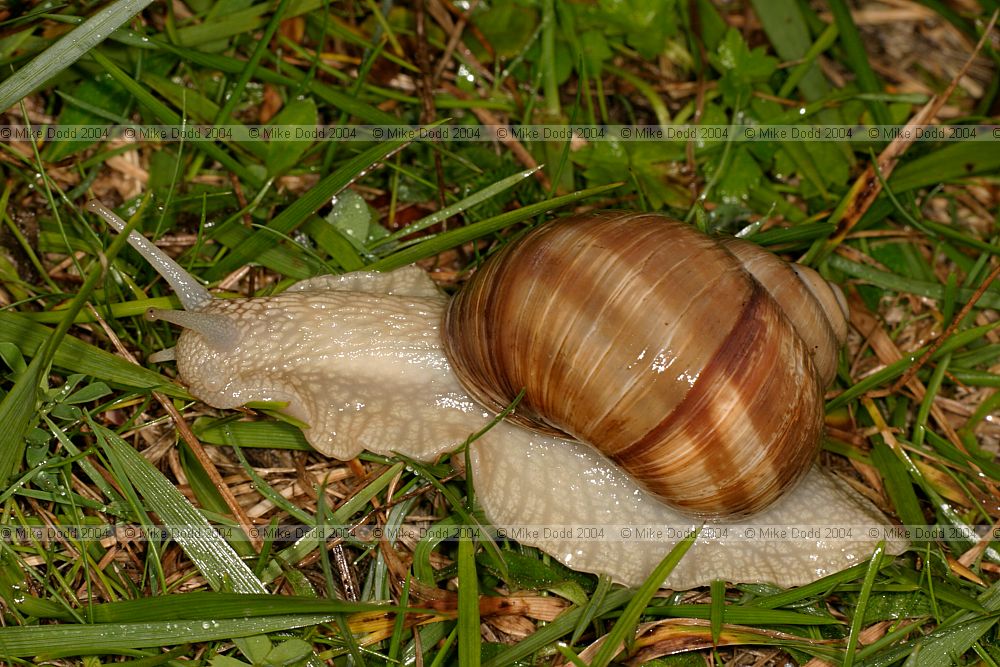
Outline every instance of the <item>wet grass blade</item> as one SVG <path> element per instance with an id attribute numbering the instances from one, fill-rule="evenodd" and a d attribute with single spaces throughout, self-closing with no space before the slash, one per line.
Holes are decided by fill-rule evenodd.
<path id="1" fill-rule="evenodd" d="M 445 208 L 439 210 L 383 238 L 376 241 L 371 247 L 378 247 L 392 242 L 442 222 L 455 215 L 471 208 L 522 182 L 541 168 L 536 167 L 531 169 L 525 170 L 500 180 Z"/>
<path id="2" fill-rule="evenodd" d="M 244 9 L 214 16 L 208 20 L 179 29 L 176 34 L 180 44 L 188 46 L 210 43 L 216 43 L 225 38 L 256 31 L 264 27 L 267 22 L 266 14 L 273 9 L 275 3 L 261 2 Z M 284 14 L 284 18 L 289 19 L 315 10 L 323 6 L 322 0 L 293 0 Z"/>
<path id="3" fill-rule="evenodd" d="M 498 654 L 483 662 L 483 667 L 505 667 L 509 665 L 520 664 L 520 661 L 563 636 L 571 633 L 584 615 L 586 609 L 578 607 L 561 614 L 556 620 L 541 628 L 527 638 L 515 645 L 507 647 Z M 633 597 L 634 591 L 627 589 L 618 589 L 609 593 L 597 607 L 596 612 L 591 615 L 597 617 L 615 610 Z"/>
<path id="4" fill-rule="evenodd" d="M 370 482 L 360 491 L 356 493 L 346 502 L 333 512 L 330 522 L 340 524 L 347 524 L 353 514 L 359 511 L 370 502 L 372 498 L 383 491 L 403 468 L 403 463 L 397 463 L 389 468 L 378 477 Z M 325 543 L 324 531 L 318 528 L 310 531 L 291 546 L 281 551 L 277 556 L 262 572 L 262 578 L 266 581 L 272 581 L 282 574 L 282 563 L 296 563 L 305 558 L 308 554 Z"/>
<path id="5" fill-rule="evenodd" d="M 710 608 L 710 628 L 713 642 L 718 642 L 723 623 L 723 619 L 726 607 L 725 601 L 726 591 L 726 585 L 724 581 L 719 580 L 715 580 L 711 583 L 710 590 L 711 599 Z"/>
<path id="6" fill-rule="evenodd" d="M 775 50 L 782 59 L 789 62 L 798 62 L 807 56 L 813 43 L 807 24 L 798 3 L 794 0 L 753 0 L 753 10 L 760 20 Z M 823 75 L 818 65 L 814 63 L 804 72 L 798 74 L 799 78 L 798 87 L 806 101 L 815 101 L 830 93 L 830 84 Z M 841 122 L 840 113 L 835 109 L 825 109 L 820 114 L 822 121 L 830 123 Z"/>
<path id="7" fill-rule="evenodd" d="M 461 537 L 458 546 L 458 579 L 459 583 L 458 598 L 458 649 L 459 663 L 468 667 L 478 667 L 480 663 L 481 640 L 479 606 L 479 592 L 475 559 L 475 543 L 470 537 Z"/>
<path id="8" fill-rule="evenodd" d="M 845 258 L 837 255 L 831 255 L 827 261 L 830 266 L 844 272 L 846 274 L 885 289 L 897 292 L 911 292 L 931 299 L 944 300 L 946 292 L 946 286 L 942 284 L 908 278 L 874 268 Z M 988 290 L 977 302 L 977 308 L 1000 308 L 1000 294 Z M 958 297 L 961 302 L 965 302 L 973 297 L 975 290 L 961 287 L 958 291 Z"/>
<path id="9" fill-rule="evenodd" d="M 844 663 L 844 667 L 852 667 L 855 657 L 855 652 L 857 648 L 866 610 L 871 594 L 875 579 L 879 571 L 882 558 L 885 551 L 885 542 L 880 542 L 868 563 L 868 567 L 852 620 Z"/>
<path id="10" fill-rule="evenodd" d="M 894 170 L 888 181 L 895 194 L 948 181 L 984 174 L 991 174 L 1000 169 L 1000 150 L 984 150 L 983 146 L 976 142 L 952 142 L 936 150 L 901 164 Z M 886 197 L 885 204 L 892 206 Z"/>
<path id="11" fill-rule="evenodd" d="M 209 278 L 215 280 L 246 264 L 275 243 L 275 232 L 280 236 L 288 235 L 301 225 L 322 206 L 328 203 L 332 197 L 378 163 L 410 142 L 406 137 L 377 144 L 347 161 L 333 173 L 327 176 L 271 220 L 266 229 L 256 231 L 228 255 L 215 265 L 209 273 Z"/>
<path id="12" fill-rule="evenodd" d="M 620 187 L 620 182 L 579 191 L 516 209 L 470 225 L 445 232 L 420 243 L 396 252 L 369 265 L 370 269 L 386 271 L 401 267 L 465 243 L 498 231 L 517 223 L 585 198 L 598 195 Z"/>
<path id="13" fill-rule="evenodd" d="M 828 0 L 828 5 L 833 15 L 839 35 L 839 39 L 847 59 L 848 64 L 854 72 L 857 83 L 863 92 L 873 94 L 881 93 L 883 90 L 871 66 L 858 29 L 851 15 L 849 8 L 844 0 Z M 881 101 L 874 99 L 866 99 L 865 103 L 877 124 L 883 125 L 891 123 L 891 117 L 887 108 Z"/>
<path id="14" fill-rule="evenodd" d="M 627 648 L 630 638 L 634 637 L 637 624 L 644 610 L 661 585 L 691 547 L 699 534 L 701 529 L 692 532 L 674 546 L 642 585 L 638 588 L 612 629 L 603 639 L 603 643 L 591 662 L 591 667 L 606 667 L 620 650 L 623 643 Z"/>
<path id="15" fill-rule="evenodd" d="M 59 349 L 76 316 L 86 303 L 102 276 L 104 263 L 94 262 L 88 270 L 87 276 L 79 291 L 66 309 L 63 319 L 41 347 L 39 352 L 0 404 L 0 480 L 8 480 L 16 470 L 22 458 L 26 444 L 25 435 L 37 416 L 36 412 L 40 398 L 40 388 L 55 355 Z M 109 263 L 124 246 L 128 235 L 135 226 L 136 218 L 109 247 L 105 257 Z"/>
<path id="16" fill-rule="evenodd" d="M 263 82 L 284 86 L 302 85 L 316 97 L 345 112 L 370 124 L 391 125 L 399 124 L 400 120 L 359 99 L 320 82 L 308 78 L 306 74 L 285 63 L 281 74 L 265 68 L 258 68 L 255 72 L 255 77 Z M 218 54 L 209 54 L 190 48 L 183 48 L 152 38 L 149 42 L 165 51 L 172 53 L 192 64 L 230 74 L 239 74 L 246 65 L 245 61 Z"/>
<path id="17" fill-rule="evenodd" d="M 763 609 L 753 606 L 722 605 L 721 612 L 714 608 L 716 597 L 711 604 L 687 604 L 660 606 L 647 609 L 646 614 L 653 617 L 687 618 L 714 621 L 717 614 L 722 624 L 761 625 L 791 625 L 806 626 L 837 625 L 843 622 L 831 616 L 800 613 L 795 611 Z"/>
<path id="18" fill-rule="evenodd" d="M 570 640 L 570 644 L 576 644 L 594 618 L 594 616 L 603 600 L 611 589 L 612 581 L 607 575 L 601 575 L 598 579 L 597 585 L 594 591 L 583 610 L 582 614 Z"/>
<path id="19" fill-rule="evenodd" d="M 978 601 L 987 612 L 961 611 L 944 620 L 934 631 L 910 641 L 887 649 L 857 663 L 866 667 L 896 664 L 909 656 L 906 667 L 935 667 L 942 665 L 955 664 L 955 658 L 965 653 L 988 632 L 995 626 L 1000 616 L 1000 584 L 994 584 L 979 596 Z M 864 648 L 858 655 L 866 654 Z"/>
<path id="20" fill-rule="evenodd" d="M 288 423 L 275 421 L 259 421 L 253 422 L 235 421 L 231 418 L 222 420 L 195 420 L 194 431 L 202 442 L 218 445 L 233 445 L 245 448 L 262 448 L 285 449 L 303 451 L 313 451 L 304 437 L 300 429 Z"/>
<path id="21" fill-rule="evenodd" d="M 66 337 L 55 350 L 52 360 L 54 366 L 76 373 L 82 373 L 115 385 L 139 389 L 154 389 L 177 398 L 189 398 L 187 392 L 163 376 L 73 337 Z M 52 329 L 37 323 L 25 316 L 11 312 L 0 312 L 0 342 L 13 342 L 25 356 L 35 356 L 41 347 L 54 333 Z"/>
<path id="22" fill-rule="evenodd" d="M 198 567 L 201 573 L 215 590 L 231 590 L 238 593 L 267 593 L 266 589 L 226 540 L 221 537 L 198 510 L 182 495 L 180 491 L 143 457 L 113 432 L 91 421 L 91 426 L 109 457 L 115 457 L 151 511 L 156 513 L 165 526 L 182 527 L 187 529 L 172 537 Z"/>
<path id="23" fill-rule="evenodd" d="M 6 109 L 74 63 L 82 56 L 106 39 L 111 33 L 145 8 L 153 0 L 119 0 L 106 7 L 64 36 L 0 84 L 0 111 Z"/>
<path id="24" fill-rule="evenodd" d="M 268 616 L 245 619 L 237 619 L 82 625 L 65 624 L 12 627 L 0 628 L 0 654 L 8 658 L 42 656 L 49 658 L 60 656 L 98 655 L 156 646 L 172 646 L 182 642 L 201 642 L 222 641 L 303 627 L 320 625 L 334 620 L 337 614 L 316 614 Z"/>
<path id="25" fill-rule="evenodd" d="M 299 596 L 276 596 L 268 594 L 242 594 L 206 591 L 197 591 L 185 594 L 160 596 L 100 604 L 92 607 L 90 620 L 94 623 L 158 622 L 156 621 L 249 618 L 287 614 L 313 614 L 352 613 L 374 611 L 391 611 L 399 609 L 388 605 Z"/>
<path id="26" fill-rule="evenodd" d="M 136 98 L 141 105 L 150 110 L 160 123 L 170 125 L 183 125 L 183 118 L 151 94 L 144 86 L 136 81 L 111 60 L 95 48 L 89 54 L 112 78 Z M 234 158 L 227 152 L 212 142 L 202 141 L 195 144 L 198 149 L 217 161 L 244 181 L 258 187 L 263 183 L 263 179 Z"/>

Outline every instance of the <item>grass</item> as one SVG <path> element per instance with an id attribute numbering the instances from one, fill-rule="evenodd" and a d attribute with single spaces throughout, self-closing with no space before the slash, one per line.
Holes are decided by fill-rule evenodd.
<path id="1" fill-rule="evenodd" d="M 312 0 L 152 3 L 118 0 L 103 7 L 73 2 L 35 8 L 16 2 L 0 7 L 0 127 L 219 124 L 235 130 L 210 141 L 122 141 L 106 134 L 1 143 L 0 467 L 6 483 L 0 501 L 0 660 L 7 664 L 206 664 L 219 665 L 633 663 L 680 665 L 720 662 L 879 665 L 997 664 L 1000 552 L 987 535 L 920 543 L 896 558 L 876 551 L 870 560 L 797 589 L 723 582 L 688 593 L 657 589 L 683 549 L 666 554 L 657 575 L 635 590 L 564 567 L 536 549 L 462 532 L 484 520 L 458 457 L 423 463 L 366 453 L 352 462 L 329 461 L 311 451 L 298 428 L 264 405 L 254 419 L 206 408 L 175 381 L 173 366 L 132 363 L 174 343 L 175 330 L 137 316 L 177 301 L 134 252 L 81 211 L 91 197 L 105 200 L 220 294 L 269 295 L 312 275 L 421 263 L 446 290 L 507 239 L 555 214 L 597 208 L 660 210 L 715 234 L 741 234 L 790 258 L 805 257 L 849 295 L 856 328 L 829 393 L 824 459 L 901 522 L 960 531 L 1000 523 L 996 426 L 999 286 L 983 284 L 996 262 L 1000 159 L 995 141 L 921 141 L 908 146 L 892 169 L 878 175 L 879 195 L 859 209 L 858 177 L 889 144 L 885 139 L 836 142 L 707 140 L 561 141 L 511 137 L 480 141 L 264 141 L 239 134 L 251 126 L 328 124 L 348 132 L 372 125 L 432 124 L 477 133 L 494 124 L 670 124 L 736 125 L 905 123 L 957 76 L 997 3 L 913 3 L 886 24 L 840 0 L 818 5 L 785 0 L 730 4 L 673 0 L 652 4 L 493 1 L 470 12 L 450 3 L 323 3 Z M 968 128 L 997 122 L 997 31 L 937 115 L 940 121 Z M 425 532 L 394 543 L 379 533 L 417 523 Z M 192 430 L 178 436 L 170 415 L 179 413 Z M 294 537 L 274 532 L 290 522 L 303 528 Z"/>

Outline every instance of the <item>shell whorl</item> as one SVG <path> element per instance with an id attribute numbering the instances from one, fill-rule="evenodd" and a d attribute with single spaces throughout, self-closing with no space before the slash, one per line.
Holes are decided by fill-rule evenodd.
<path id="1" fill-rule="evenodd" d="M 810 352 L 823 386 L 830 384 L 835 376 L 839 349 L 845 344 L 847 335 L 847 303 L 838 287 L 829 283 L 809 267 L 789 263 L 749 242 L 733 238 L 720 241 L 770 294 L 779 304 Z"/>
<path id="2" fill-rule="evenodd" d="M 444 320 L 446 353 L 466 389 L 491 409 L 502 410 L 524 389 L 514 420 L 550 432 L 568 434 L 596 447 L 668 504 L 696 515 L 736 517 L 760 511 L 799 481 L 816 457 L 823 427 L 822 381 L 810 353 L 814 341 L 804 342 L 792 324 L 799 315 L 786 315 L 771 293 L 791 290 L 754 279 L 732 250 L 684 224 L 660 215 L 606 212 L 552 222 L 515 241 L 484 265 L 451 303 Z M 838 338 L 837 331 L 820 337 L 826 346 Z M 823 354 L 834 360 L 837 346 Z"/>

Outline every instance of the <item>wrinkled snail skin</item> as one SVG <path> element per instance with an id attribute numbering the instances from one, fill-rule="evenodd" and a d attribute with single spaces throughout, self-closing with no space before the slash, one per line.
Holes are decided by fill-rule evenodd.
<path id="1" fill-rule="evenodd" d="M 597 447 L 665 502 L 688 513 L 710 517 L 738 517 L 761 511 L 800 480 L 818 454 L 823 422 L 822 389 L 833 370 L 846 325 L 840 307 L 828 314 L 787 263 L 749 244 L 722 245 L 685 224 L 659 215 L 605 212 L 554 221 L 513 243 L 488 262 L 450 303 L 445 322 L 445 351 L 466 389 L 487 407 L 499 411 L 525 389 L 517 411 L 526 425 L 540 424 Z M 764 285 L 751 274 L 761 273 Z"/>
<path id="2" fill-rule="evenodd" d="M 422 270 L 411 266 L 388 273 L 361 272 L 303 280 L 276 297 L 205 301 L 206 291 L 168 257 L 133 233 L 128 240 L 187 296 L 184 311 L 155 311 L 152 315 L 184 326 L 174 353 L 180 375 L 192 394 L 216 408 L 233 408 L 249 401 L 274 400 L 287 402 L 286 412 L 310 425 L 304 432 L 311 445 L 326 455 L 347 460 L 364 449 L 383 454 L 397 452 L 426 461 L 454 448 L 492 420 L 493 412 L 473 400 L 463 388 L 443 351 L 441 324 L 448 302 Z M 524 525 L 660 525 L 688 531 L 701 523 L 661 502 L 593 447 L 502 421 L 472 443 L 470 471 L 481 507 L 495 525 L 513 532 Z M 868 558 L 877 541 L 864 535 L 853 541 L 800 540 L 777 542 L 699 540 L 664 584 L 678 589 L 706 585 L 717 578 L 737 582 L 769 582 L 784 586 L 804 584 Z M 553 530 L 555 535 L 519 535 L 519 542 L 542 549 L 574 569 L 603 574 L 624 585 L 638 585 L 678 540 L 669 538 L 655 545 L 616 539 L 575 539 Z M 833 518 L 845 526 L 887 523 L 875 507 L 817 468 L 801 482 L 769 508 L 743 521 L 763 525 L 815 525 Z M 96 202 L 88 206 L 120 231 L 125 224 Z M 906 544 L 889 543 L 889 553 L 900 553 Z"/>
<path id="3" fill-rule="evenodd" d="M 471 454 L 477 500 L 492 523 L 523 544 L 539 548 L 573 569 L 609 576 L 614 582 L 638 587 L 685 534 L 702 526 L 643 491 L 631 477 L 590 447 L 576 441 L 558 441 L 521 430 L 476 442 Z M 738 583 L 769 583 L 784 587 L 804 585 L 869 559 L 879 540 L 857 526 L 877 528 L 890 522 L 877 508 L 833 475 L 815 465 L 798 485 L 765 510 L 734 524 L 711 521 L 664 582 L 664 586 L 680 590 L 710 585 L 715 579 Z M 793 539 L 768 539 L 767 530 L 787 530 L 791 528 L 820 530 L 818 535 L 799 534 Z M 886 553 L 899 554 L 906 549 L 906 542 L 891 537 L 886 544 Z M 820 527 L 832 525 L 855 527 L 849 538 L 838 537 L 837 530 L 823 531 Z M 524 527 L 548 527 L 551 532 L 529 535 Z M 752 538 L 745 530 L 757 530 Z"/>
<path id="4" fill-rule="evenodd" d="M 174 321 L 188 327 L 179 337 L 175 351 L 179 373 L 194 396 L 217 408 L 235 408 L 253 400 L 286 402 L 285 413 L 311 426 L 303 432 L 312 446 L 324 455 L 350 460 L 364 450 L 389 455 L 395 451 L 425 460 L 452 449 L 493 418 L 463 391 L 441 350 L 439 327 L 446 300 L 420 268 L 409 267 L 387 274 L 364 272 L 302 281 L 276 297 L 213 301 L 195 313 L 174 313 L 189 322 Z M 237 344 L 220 349 L 191 327 L 191 320 L 224 317 L 237 332 Z"/>

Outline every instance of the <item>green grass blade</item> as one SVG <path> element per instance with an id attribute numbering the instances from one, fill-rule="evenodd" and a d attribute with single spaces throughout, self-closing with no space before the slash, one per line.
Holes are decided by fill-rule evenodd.
<path id="1" fill-rule="evenodd" d="M 886 491 L 903 525 L 921 525 L 924 521 L 924 516 L 920 509 L 918 500 L 906 467 L 884 442 L 876 441 L 872 449 L 871 456 L 873 463 L 881 474 L 885 485 Z"/>
<path id="2" fill-rule="evenodd" d="M 143 457 L 114 433 L 91 421 L 92 428 L 109 456 L 117 458 L 134 486 L 144 499 L 150 510 L 156 513 L 165 526 L 183 526 L 190 529 L 172 537 L 197 566 L 202 574 L 215 590 L 228 589 L 238 593 L 267 593 L 266 589 L 228 543 L 212 529 L 211 525 L 193 505 L 181 494 L 179 490 Z"/>
<path id="3" fill-rule="evenodd" d="M 946 285 L 908 278 L 894 274 L 835 255 L 828 257 L 827 264 L 851 276 L 868 282 L 884 289 L 899 292 L 909 292 L 933 299 L 942 300 L 946 297 Z M 977 303 L 977 308 L 1000 308 L 1000 294 L 987 290 L 981 297 Z M 967 288 L 959 288 L 958 293 L 959 301 L 965 302 L 972 298 L 975 290 Z"/>
<path id="4" fill-rule="evenodd" d="M 85 281 L 65 312 L 62 320 L 46 341 L 23 374 L 18 379 L 14 386 L 0 404 L 0 480 L 7 481 L 16 470 L 22 458 L 26 444 L 25 435 L 32 423 L 37 418 L 36 411 L 39 401 L 39 389 L 53 359 L 76 316 L 84 306 L 103 274 L 103 264 L 95 261 L 89 268 Z M 137 218 L 129 224 L 121 235 L 112 242 L 106 254 L 106 259 L 109 263 L 124 246 L 126 238 L 134 227 Z"/>
<path id="5" fill-rule="evenodd" d="M 483 662 L 482 667 L 503 667 L 516 664 L 539 649 L 557 640 L 564 635 L 571 633 L 579 622 L 584 613 L 584 608 L 575 608 L 560 615 L 556 620 L 541 628 L 527 638 L 515 645 L 507 647 L 504 650 Z M 633 597 L 634 592 L 629 589 L 620 589 L 610 592 L 597 609 L 596 616 L 608 613 L 624 604 Z"/>
<path id="6" fill-rule="evenodd" d="M 82 373 L 115 385 L 138 389 L 157 390 L 174 397 L 189 398 L 187 392 L 164 376 L 73 337 L 66 337 L 58 346 L 52 358 L 52 365 L 76 373 Z M 35 322 L 23 315 L 11 312 L 0 312 L 0 342 L 13 342 L 23 354 L 30 357 L 36 355 L 41 347 L 53 334 L 53 330 Z"/>
<path id="7" fill-rule="evenodd" d="M 254 487 L 265 497 L 287 513 L 291 517 L 305 524 L 313 524 L 317 521 L 310 513 L 297 507 L 282 496 L 269 485 L 264 479 L 260 477 L 247 460 L 241 449 L 232 442 L 232 438 L 226 437 L 227 443 L 233 446 L 245 473 L 249 476 Z"/>
<path id="8" fill-rule="evenodd" d="M 155 646 L 170 646 L 185 642 L 200 642 L 221 641 L 302 627 L 321 625 L 336 619 L 336 614 L 302 614 L 298 615 L 266 616 L 247 619 L 238 619 L 85 625 L 59 624 L 0 628 L 0 655 L 7 657 L 98 655 Z"/>
<path id="9" fill-rule="evenodd" d="M 481 640 L 479 606 L 479 592 L 474 552 L 475 544 L 471 537 L 460 537 L 458 545 L 458 638 L 459 664 L 469 667 L 478 667 L 480 663 Z"/>
<path id="10" fill-rule="evenodd" d="M 879 83 L 869 62 L 867 52 L 864 46 L 858 29 L 851 15 L 849 8 L 844 0 L 828 0 L 828 5 L 832 13 L 848 63 L 855 75 L 857 83 L 863 92 L 873 94 L 882 92 L 883 88 Z M 874 99 L 869 99 L 865 102 L 876 123 L 882 125 L 891 123 L 891 116 L 883 103 Z"/>
<path id="11" fill-rule="evenodd" d="M 377 163 L 409 143 L 410 139 L 402 138 L 377 144 L 347 161 L 333 173 L 324 178 L 306 193 L 298 198 L 270 222 L 266 229 L 257 231 L 213 267 L 209 272 L 209 279 L 214 280 L 246 264 L 275 243 L 275 233 L 282 236 L 290 234 L 336 194 Z"/>
<path id="12" fill-rule="evenodd" d="M 829 615 L 818 615 L 811 613 L 801 613 L 794 611 L 764 609 L 754 606 L 722 605 L 721 613 L 716 611 L 714 605 L 716 597 L 711 604 L 688 604 L 657 606 L 646 610 L 646 615 L 658 617 L 692 618 L 712 621 L 717 613 L 721 623 L 751 625 L 798 626 L 842 625 L 841 621 Z"/>
<path id="13" fill-rule="evenodd" d="M 256 70 L 261 59 L 269 47 L 271 40 L 281 21 L 284 17 L 290 0 L 279 0 L 278 4 L 266 26 L 257 44 L 235 82 L 227 92 L 223 106 L 218 112 L 214 120 L 215 124 L 224 124 L 228 122 L 233 111 L 242 99 L 245 88 Z"/>
<path id="14" fill-rule="evenodd" d="M 36 410 L 39 404 L 40 385 L 46 372 L 46 363 L 43 355 L 38 355 L 32 360 L 27 369 L 18 379 L 16 383 L 0 404 L 0 479 L 6 484 L 16 470 L 23 456 L 26 443 L 24 436 L 37 418 Z"/>
<path id="15" fill-rule="evenodd" d="M 989 608 L 983 604 L 981 600 L 974 596 L 976 592 L 963 590 L 941 580 L 931 583 L 923 573 L 918 574 L 914 571 L 896 567 L 886 569 L 895 580 L 911 585 L 913 590 L 925 590 L 928 596 L 936 597 L 939 603 L 944 602 L 952 605 L 961 610 L 966 610 L 978 615 L 987 615 L 998 610 Z"/>
<path id="16" fill-rule="evenodd" d="M 217 43 L 221 40 L 237 35 L 254 32 L 264 27 L 267 21 L 265 15 L 273 9 L 273 2 L 260 2 L 239 11 L 232 11 L 224 15 L 214 16 L 208 20 L 185 27 L 177 31 L 180 44 L 186 46 Z M 322 0 L 292 0 L 283 15 L 287 19 L 315 10 L 323 6 Z"/>
<path id="17" fill-rule="evenodd" d="M 937 150 L 924 154 L 917 158 L 900 164 L 887 181 L 897 195 L 903 192 L 924 187 L 932 186 L 942 182 L 953 181 L 982 174 L 993 174 L 1000 169 L 1000 150 L 985 150 L 979 144 L 972 142 L 952 142 L 945 145 Z M 891 203 L 883 193 L 881 201 L 891 209 Z"/>
<path id="18" fill-rule="evenodd" d="M 89 54 L 112 78 L 136 98 L 140 104 L 150 110 L 160 123 L 171 125 L 182 125 L 183 118 L 157 99 L 141 84 L 136 81 L 98 50 L 94 49 Z M 214 143 L 205 141 L 192 144 L 234 173 L 242 180 L 256 187 L 261 186 L 264 180 Z"/>
<path id="19" fill-rule="evenodd" d="M 433 213 L 375 242 L 372 247 L 375 248 L 387 244 L 444 221 L 451 217 L 471 208 L 520 183 L 540 169 L 540 166 L 531 169 L 525 170 L 500 180 L 449 206 Z"/>
<path id="20" fill-rule="evenodd" d="M 200 419 L 194 422 L 194 431 L 202 442 L 218 445 L 232 444 L 245 448 L 262 448 L 285 449 L 304 451 L 313 451 L 299 428 L 285 422 L 271 421 L 258 421 L 254 422 L 232 421 L 233 417 L 222 420 Z"/>
<path id="21" fill-rule="evenodd" d="M 301 596 L 277 596 L 266 594 L 243 594 L 207 591 L 197 591 L 186 594 L 158 596 L 94 605 L 91 612 L 91 622 L 96 623 L 157 622 L 155 621 L 248 618 L 289 614 L 317 614 L 352 613 L 370 611 L 390 611 L 398 608 L 385 605 Z"/>
<path id="22" fill-rule="evenodd" d="M 639 587 L 610 632 L 603 638 L 603 642 L 590 664 L 594 667 L 606 667 L 619 651 L 622 644 L 628 645 L 628 640 L 634 636 L 637 624 L 645 608 L 661 585 L 691 547 L 699 534 L 701 529 L 692 532 L 674 546 L 643 584 Z"/>
<path id="23" fill-rule="evenodd" d="M 926 346 L 908 354 L 858 382 L 828 402 L 826 408 L 828 412 L 843 406 L 872 388 L 888 382 L 901 375 L 927 350 Z M 946 353 L 973 343 L 1000 325 L 1000 322 L 956 333 L 951 337 L 932 355 L 931 361 Z"/>
<path id="24" fill-rule="evenodd" d="M 374 497 L 385 489 L 399 473 L 403 467 L 403 463 L 397 463 L 389 468 L 336 510 L 332 515 L 332 523 L 343 524 L 350 524 L 350 517 L 361 510 Z M 282 563 L 296 563 L 300 561 L 315 549 L 325 543 L 325 538 L 321 538 L 319 529 L 308 533 L 291 546 L 281 551 L 276 559 L 263 570 L 262 577 L 265 581 L 272 581 L 282 574 Z"/>
<path id="25" fill-rule="evenodd" d="M 710 590 L 711 599 L 710 610 L 710 626 L 713 642 L 718 642 L 723 623 L 723 619 L 726 607 L 725 603 L 726 585 L 724 581 L 720 580 L 715 580 L 711 583 Z"/>
<path id="26" fill-rule="evenodd" d="M 218 112 L 219 106 L 213 100 L 209 99 L 196 90 L 192 90 L 183 85 L 152 72 L 143 72 L 141 78 L 141 84 L 148 87 L 150 91 L 158 95 L 176 108 L 182 108 L 189 122 L 209 124 Z M 256 143 L 242 142 L 241 146 L 252 153 L 255 146 L 259 147 Z"/>
<path id="27" fill-rule="evenodd" d="M 844 667 L 852 667 L 855 659 L 855 652 L 857 648 L 865 614 L 873 585 L 880 568 L 882 557 L 885 551 L 885 543 L 881 541 L 876 548 L 867 566 L 867 570 L 857 604 L 854 610 L 844 663 Z"/>
<path id="28" fill-rule="evenodd" d="M 935 630 L 926 635 L 900 645 L 894 646 L 860 663 L 866 667 L 878 667 L 895 664 L 909 656 L 906 666 L 927 667 L 955 664 L 955 658 L 962 655 L 986 633 L 995 626 L 1000 615 L 1000 584 L 995 583 L 977 599 L 988 613 L 963 611 L 948 618 Z"/>
<path id="29" fill-rule="evenodd" d="M 277 245 L 273 242 L 283 238 L 265 230 L 255 232 L 239 225 L 222 225 L 211 233 L 215 241 L 229 248 L 238 248 L 245 243 L 256 233 L 262 233 L 272 238 L 272 244 L 256 257 L 254 261 L 285 276 L 298 280 L 304 279 L 318 274 L 322 269 L 322 264 L 312 259 L 309 254 L 299 251 L 295 251 L 284 245 Z"/>
<path id="30" fill-rule="evenodd" d="M 381 271 L 386 271 L 401 267 L 503 229 L 517 223 L 588 197 L 598 195 L 620 187 L 620 182 L 579 191 L 516 209 L 470 225 L 445 232 L 418 244 L 399 251 L 372 263 L 368 268 Z"/>
<path id="31" fill-rule="evenodd" d="M 774 49 L 783 60 L 790 62 L 797 62 L 805 58 L 810 51 L 813 41 L 797 0 L 753 0 L 752 6 L 771 42 Z M 796 75 L 800 78 L 798 86 L 806 100 L 815 101 L 829 94 L 830 86 L 817 64 L 813 63 L 806 71 Z M 828 109 L 821 113 L 824 122 L 840 122 L 840 113 L 834 109 Z"/>
<path id="32" fill-rule="evenodd" d="M 306 74 L 284 63 L 281 74 L 265 68 L 257 68 L 254 77 L 263 82 L 286 86 L 304 85 L 316 97 L 345 112 L 370 124 L 383 125 L 395 125 L 400 123 L 399 119 L 378 109 L 353 96 L 311 79 Z M 153 38 L 150 42 L 160 48 L 194 64 L 229 74 L 239 74 L 245 66 L 245 61 L 218 54 L 210 54 L 188 48 L 180 48 Z"/>
<path id="33" fill-rule="evenodd" d="M 5 110 L 56 75 L 71 65 L 105 39 L 116 29 L 121 26 L 152 2 L 152 0 L 119 0 L 109 5 L 74 29 L 0 84 L 0 111 Z"/>
<path id="34" fill-rule="evenodd" d="M 593 619 L 600 605 L 612 587 L 612 580 L 607 575 L 600 575 L 598 579 L 597 585 L 594 591 L 583 610 L 578 623 L 569 642 L 571 645 L 575 645 Z"/>
<path id="35" fill-rule="evenodd" d="M 819 36 L 804 56 L 801 62 L 792 68 L 787 79 L 778 92 L 779 97 L 788 97 L 804 76 L 815 67 L 815 60 L 823 53 L 832 46 L 837 36 L 836 26 L 831 25 Z"/>
<path id="36" fill-rule="evenodd" d="M 754 606 L 769 609 L 783 607 L 816 596 L 822 596 L 835 589 L 837 585 L 856 580 L 866 572 L 867 564 L 862 563 L 818 580 L 810 584 L 753 600 L 750 604 Z"/>

